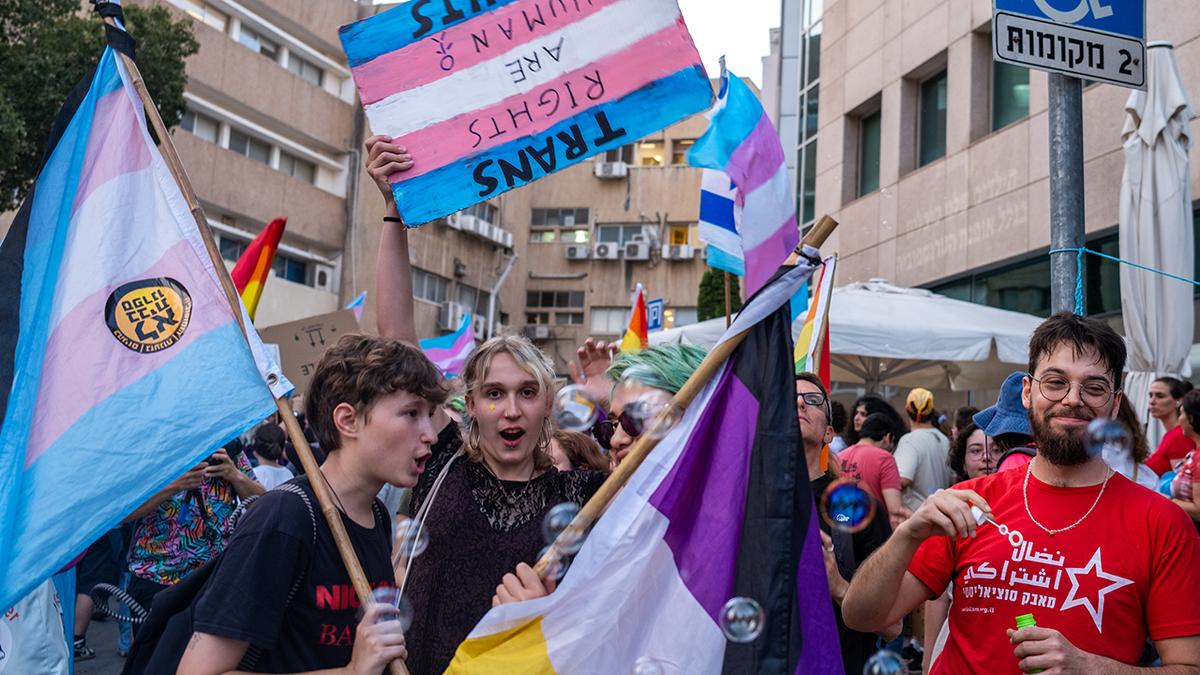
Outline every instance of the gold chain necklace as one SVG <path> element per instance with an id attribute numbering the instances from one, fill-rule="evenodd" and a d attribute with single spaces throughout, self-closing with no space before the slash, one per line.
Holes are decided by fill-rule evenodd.
<path id="1" fill-rule="evenodd" d="M 1074 528 L 1084 521 L 1094 510 L 1105 490 L 1108 482 L 1114 473 L 1111 468 L 1107 468 L 1105 479 L 1095 501 L 1085 514 L 1079 519 L 1067 527 L 1056 529 L 1050 529 L 1043 525 L 1034 518 L 1029 507 L 1028 492 L 1029 479 L 1032 472 L 1033 461 L 1030 461 L 1023 484 L 1023 491 L 1024 505 L 1028 516 L 1032 522 L 1044 531 L 1051 536 Z"/>

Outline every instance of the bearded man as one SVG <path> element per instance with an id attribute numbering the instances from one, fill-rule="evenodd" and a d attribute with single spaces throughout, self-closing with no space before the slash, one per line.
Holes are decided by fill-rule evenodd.
<path id="1" fill-rule="evenodd" d="M 1098 454 L 1090 454 L 1084 440 L 1088 424 L 1095 418 L 1115 419 L 1122 395 L 1118 388 L 1127 353 L 1122 338 L 1103 322 L 1061 312 L 1043 322 L 1031 337 L 1029 372 L 1023 383 L 1023 402 L 1028 412 L 1039 455 L 1026 467 L 979 478 L 933 494 L 857 572 L 842 604 L 843 619 L 850 628 L 868 632 L 887 626 L 925 601 L 936 598 L 953 582 L 949 638 L 931 674 L 966 673 L 1113 673 L 1200 674 L 1200 553 L 1200 540 L 1185 513 L 1167 500 L 1115 473 Z M 1148 636 L 1155 642 L 1164 667 L 1152 670 L 1134 667 Z M 1016 617 L 1031 614 L 1037 625 L 1017 629 Z"/>

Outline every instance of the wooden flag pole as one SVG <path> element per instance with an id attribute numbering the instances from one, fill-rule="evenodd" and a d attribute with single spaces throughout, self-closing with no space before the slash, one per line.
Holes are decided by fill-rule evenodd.
<path id="1" fill-rule="evenodd" d="M 725 312 L 727 330 L 731 324 L 731 300 L 730 277 L 730 273 L 727 269 L 723 274 L 724 282 L 724 296 Z"/>
<path id="2" fill-rule="evenodd" d="M 814 366 L 811 371 L 819 375 L 821 363 L 821 356 L 826 335 L 828 334 L 828 318 L 831 305 L 831 298 L 827 298 L 823 315 L 822 328 L 819 335 L 816 336 L 817 342 L 814 352 Z M 836 265 L 831 275 L 829 288 L 832 293 L 834 276 L 836 272 Z"/>
<path id="3" fill-rule="evenodd" d="M 143 104 L 147 116 L 159 139 L 163 157 L 186 201 L 198 228 L 232 311 L 244 335 L 246 331 L 239 302 L 239 296 L 214 239 L 206 218 L 180 158 L 154 102 L 134 61 L 124 53 L 116 52 L 120 57 Z M 327 482 L 314 457 L 287 398 L 275 396 L 275 403 L 332 532 L 339 552 L 350 576 L 352 584 L 364 609 L 374 603 L 374 595 L 351 543 Z M 392 675 L 409 675 L 403 661 L 395 660 L 388 665 Z M 105 17 L 106 24 L 116 27 L 114 18 Z"/>
<path id="4" fill-rule="evenodd" d="M 668 432 L 673 420 L 679 419 L 696 396 L 707 384 L 748 333 L 748 329 L 715 346 L 666 407 L 654 420 L 647 431 L 637 438 L 630 452 L 534 566 L 534 570 L 541 578 L 545 578 L 549 570 L 563 558 L 586 533 L 664 435 Z M 783 264 L 795 265 L 805 244 L 818 249 L 839 224 L 826 214 L 809 232 Z"/>

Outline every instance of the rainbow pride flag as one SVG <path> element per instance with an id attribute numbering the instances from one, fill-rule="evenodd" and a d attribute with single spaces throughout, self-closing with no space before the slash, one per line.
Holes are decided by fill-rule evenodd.
<path id="1" fill-rule="evenodd" d="M 110 46 L 89 80 L 76 88 L 59 113 L 40 174 L 0 246 L 0 483 L 0 606 L 7 609 L 172 480 L 276 409 L 255 357 L 262 349 L 248 346 L 188 206 L 146 128 L 143 106 L 127 72 Z"/>
<path id="2" fill-rule="evenodd" d="M 420 347 L 426 355 L 448 378 L 456 376 L 460 373 L 468 358 L 475 349 L 475 342 L 471 325 L 471 316 L 468 312 L 463 318 L 458 328 L 455 332 L 442 336 L 419 341 Z"/>
<path id="3" fill-rule="evenodd" d="M 716 103 L 708 114 L 710 118 L 709 128 L 687 154 L 689 165 L 724 172 L 735 188 L 732 193 L 719 174 L 706 174 L 702 192 L 702 239 L 717 248 L 720 253 L 713 261 L 736 273 L 736 257 L 744 260 L 747 298 L 752 295 L 767 282 L 799 242 L 794 200 L 783 150 L 774 127 L 758 99 L 746 84 L 722 67 L 721 84 Z"/>
<path id="4" fill-rule="evenodd" d="M 648 347 L 648 328 L 647 313 L 643 287 L 639 282 L 636 287 L 635 297 L 632 308 L 629 326 L 620 343 L 620 351 L 638 351 Z"/>
<path id="5" fill-rule="evenodd" d="M 831 256 L 825 259 L 809 306 L 804 324 L 795 342 L 794 356 L 796 373 L 811 372 L 821 375 L 828 368 L 828 317 L 829 305 L 833 289 L 833 282 L 837 256 Z M 817 350 L 822 349 L 822 354 L 818 355 Z"/>
<path id="6" fill-rule="evenodd" d="M 231 272 L 231 276 L 249 315 L 252 321 L 256 314 L 256 310 L 267 280 L 271 273 L 273 261 L 287 221 L 287 217 L 279 217 L 271 221 L 268 225 L 250 244 L 239 258 Z"/>
<path id="7" fill-rule="evenodd" d="M 411 152 L 416 161 L 412 170 L 391 175 L 399 212 L 409 224 L 425 223 L 578 163 L 598 153 L 622 147 L 709 107 L 713 90 L 675 0 L 496 0 L 464 2 L 414 0 L 340 29 L 340 37 L 373 133 L 388 134 Z"/>

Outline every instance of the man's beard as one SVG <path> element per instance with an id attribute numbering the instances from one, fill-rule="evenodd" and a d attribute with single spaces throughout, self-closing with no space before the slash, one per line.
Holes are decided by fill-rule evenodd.
<path id="1" fill-rule="evenodd" d="M 1047 411 L 1041 415 L 1031 414 L 1029 416 L 1038 455 L 1052 464 L 1065 467 L 1081 465 L 1090 459 L 1084 441 L 1087 427 L 1080 425 L 1077 429 L 1077 434 L 1066 431 L 1055 431 L 1050 424 L 1051 413 Z M 1094 414 L 1084 408 L 1072 413 L 1076 416 L 1085 416 L 1089 419 L 1094 418 Z"/>

